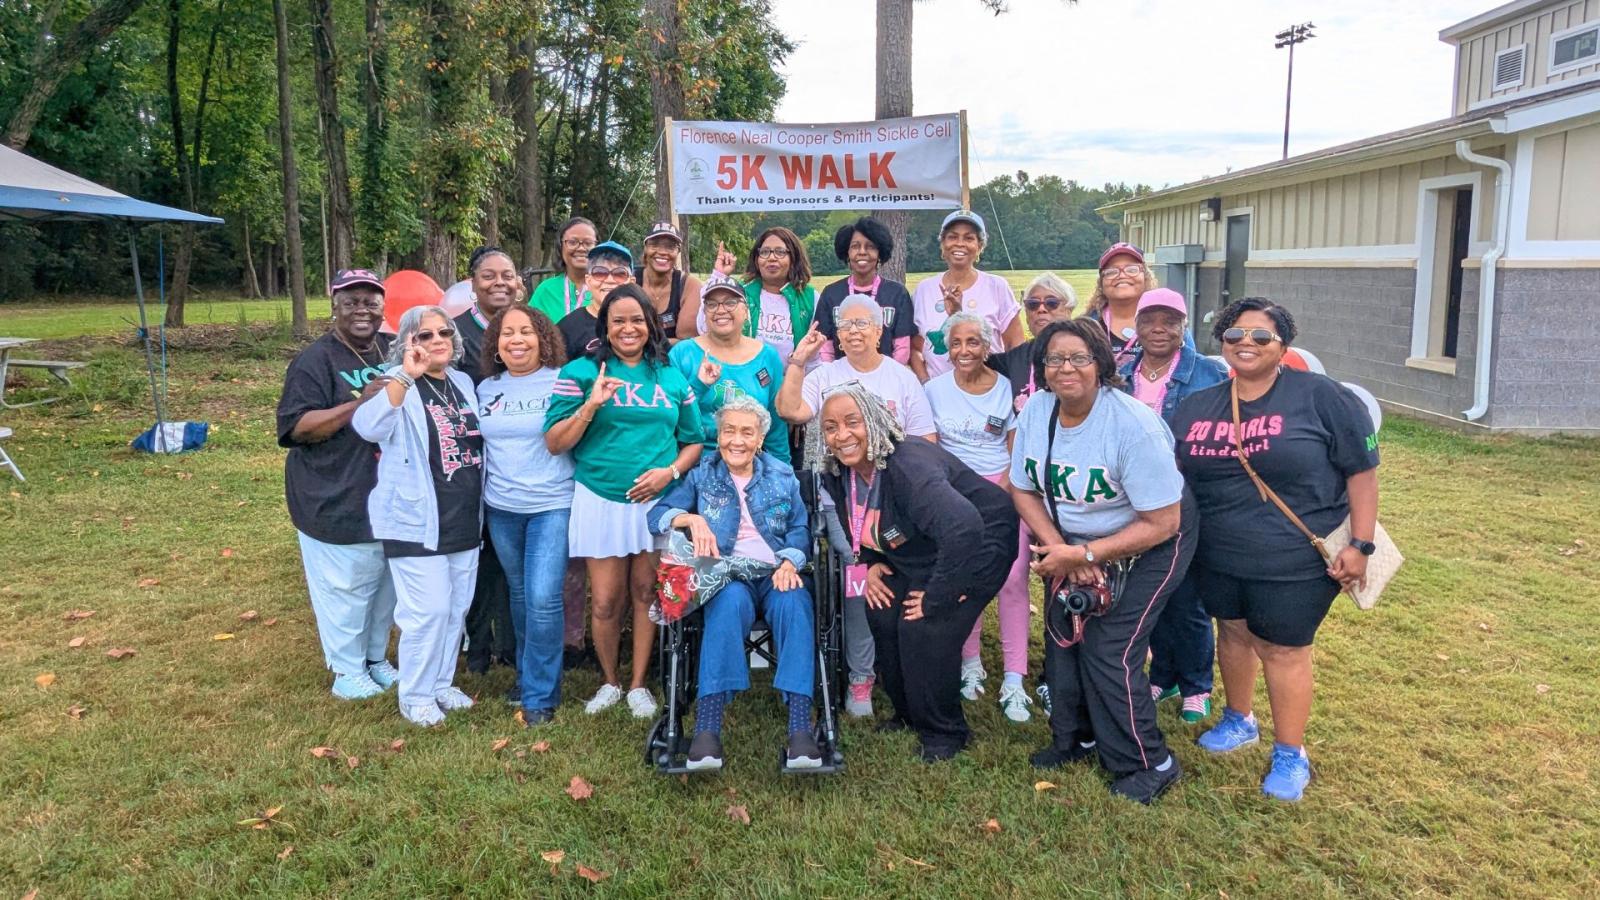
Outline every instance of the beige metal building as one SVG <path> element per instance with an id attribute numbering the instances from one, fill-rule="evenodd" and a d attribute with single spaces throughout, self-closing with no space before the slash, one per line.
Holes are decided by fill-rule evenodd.
<path id="1" fill-rule="evenodd" d="M 1439 38 L 1458 50 L 1451 118 L 1160 191 L 1104 208 L 1123 213 L 1123 237 L 1147 249 L 1167 285 L 1189 291 L 1200 346 L 1214 352 L 1204 318 L 1232 298 L 1263 295 L 1290 307 L 1301 327 L 1300 344 L 1319 356 L 1332 376 L 1363 384 L 1392 409 L 1499 430 L 1600 432 L 1600 0 L 1517 0 L 1440 31 Z"/>

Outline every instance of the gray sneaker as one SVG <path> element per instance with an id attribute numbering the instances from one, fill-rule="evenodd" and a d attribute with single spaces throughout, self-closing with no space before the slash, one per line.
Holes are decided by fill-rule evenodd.
<path id="1" fill-rule="evenodd" d="M 851 676 L 845 703 L 845 710 L 848 715 L 858 718 L 869 718 L 873 716 L 872 693 L 875 682 L 875 676 L 867 676 L 858 680 L 858 676 Z"/>

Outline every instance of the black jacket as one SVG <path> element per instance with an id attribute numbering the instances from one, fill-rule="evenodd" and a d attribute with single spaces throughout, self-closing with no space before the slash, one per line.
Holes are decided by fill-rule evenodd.
<path id="1" fill-rule="evenodd" d="M 994 574 L 1009 571 L 1018 550 L 1018 517 L 1006 491 L 978 475 L 945 449 L 917 437 L 901 442 L 876 477 L 881 479 L 878 536 L 883 552 L 862 546 L 861 563 L 884 562 L 909 581 L 909 589 L 924 591 L 924 615 L 934 619 L 952 610 L 959 597 L 994 582 Z M 825 477 L 824 483 L 849 531 L 848 469 Z"/>

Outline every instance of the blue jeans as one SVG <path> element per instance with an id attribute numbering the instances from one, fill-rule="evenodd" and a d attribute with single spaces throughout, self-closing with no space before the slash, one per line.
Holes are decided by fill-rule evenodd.
<path id="1" fill-rule="evenodd" d="M 1177 686 L 1184 697 L 1209 693 L 1213 686 L 1214 638 L 1211 619 L 1205 611 L 1192 571 L 1171 595 L 1159 617 L 1151 636 L 1152 660 L 1149 669 L 1149 683 L 1164 689 Z"/>
<path id="2" fill-rule="evenodd" d="M 774 639 L 777 661 L 773 684 L 777 690 L 812 697 L 815 663 L 814 613 L 811 595 L 805 588 L 783 591 L 774 589 L 770 575 L 753 582 L 733 581 L 714 596 L 704 608 L 703 636 L 700 653 L 698 696 L 749 689 L 748 659 L 744 643 L 760 608 Z"/>
<path id="3" fill-rule="evenodd" d="M 568 560 L 567 539 L 570 510 L 565 508 L 532 514 L 506 512 L 490 507 L 486 508 L 489 531 L 507 578 L 511 615 L 518 657 L 518 682 L 524 710 L 555 709 L 560 701 L 564 621 L 563 580 Z"/>

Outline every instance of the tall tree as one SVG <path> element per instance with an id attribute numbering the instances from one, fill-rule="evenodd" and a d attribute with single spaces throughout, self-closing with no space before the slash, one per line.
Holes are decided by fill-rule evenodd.
<path id="1" fill-rule="evenodd" d="M 144 0 L 108 0 L 91 10 L 59 44 L 54 39 L 54 24 L 62 5 L 58 0 L 49 7 L 35 47 L 32 79 L 10 117 L 5 132 L 5 143 L 12 148 L 20 150 L 26 145 L 45 105 L 71 70 L 102 43 L 143 5 Z"/>
<path id="2" fill-rule="evenodd" d="M 325 166 L 325 193 L 328 209 L 329 271 L 351 267 L 354 254 L 354 218 L 345 141 L 345 132 L 338 104 L 338 62 L 332 0 L 308 0 L 312 19 L 313 73 L 319 120 L 319 133 Z"/>
<path id="3" fill-rule="evenodd" d="M 912 70 L 913 0 L 876 0 L 876 93 L 875 114 L 878 119 L 911 116 L 913 109 Z M 897 248 L 908 248 L 906 240 L 910 215 L 909 211 L 893 209 L 874 212 L 889 230 Z M 884 265 L 884 273 L 893 280 L 905 281 L 907 253 L 902 250 Z"/>
<path id="4" fill-rule="evenodd" d="M 298 179 L 293 143 L 293 115 L 289 68 L 289 35 L 284 0 L 272 0 L 276 32 L 276 55 L 278 102 L 278 118 L 283 188 L 284 235 L 288 253 L 288 273 L 292 304 L 292 327 L 295 337 L 309 337 L 299 202 Z"/>
<path id="5" fill-rule="evenodd" d="M 519 136 L 515 154 L 515 166 L 518 206 L 521 212 L 521 261 L 524 266 L 537 266 L 542 258 L 543 221 L 544 217 L 540 162 L 539 97 L 535 82 L 534 66 L 538 48 L 537 36 L 531 31 L 516 44 L 514 56 L 518 62 L 511 72 L 508 85 L 515 123 Z"/>
<path id="6" fill-rule="evenodd" d="M 680 17 L 679 0 L 645 0 L 645 21 L 652 53 L 649 69 L 651 103 L 656 130 L 659 134 L 666 119 L 682 119 L 685 111 L 684 71 L 679 47 Z M 656 215 L 658 219 L 669 219 L 672 209 L 665 149 L 657 154 L 656 185 Z"/>

